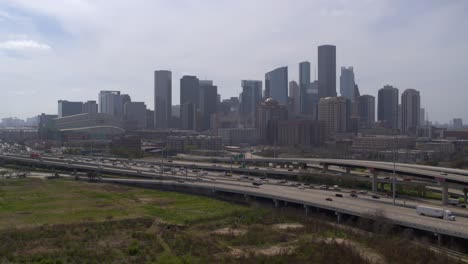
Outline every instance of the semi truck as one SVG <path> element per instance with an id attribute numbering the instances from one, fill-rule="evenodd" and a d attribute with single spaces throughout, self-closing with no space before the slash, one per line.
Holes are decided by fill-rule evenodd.
<path id="1" fill-rule="evenodd" d="M 432 207 L 426 206 L 422 206 L 418 205 L 416 208 L 416 212 L 420 215 L 432 217 L 439 218 L 446 220 L 455 221 L 455 217 L 450 210 L 444 210 L 446 209 Z"/>

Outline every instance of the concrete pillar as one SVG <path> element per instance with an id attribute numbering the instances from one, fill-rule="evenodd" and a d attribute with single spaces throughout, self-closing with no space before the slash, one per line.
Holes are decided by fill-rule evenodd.
<path id="1" fill-rule="evenodd" d="M 448 203 L 448 186 L 447 182 L 443 182 L 442 185 L 442 203 L 443 205 L 447 205 Z"/>
<path id="2" fill-rule="evenodd" d="M 372 172 L 372 192 L 377 192 L 377 174 L 376 172 Z"/>
<path id="3" fill-rule="evenodd" d="M 323 172 L 327 172 L 328 170 L 328 166 L 329 168 L 328 164 L 324 164 L 323 167 Z"/>
<path id="4" fill-rule="evenodd" d="M 337 217 L 337 223 L 340 223 L 341 221 L 342 215 L 343 214 L 339 212 L 335 212 L 335 214 Z"/>
<path id="5" fill-rule="evenodd" d="M 277 207 L 278 209 L 279 205 L 279 201 L 275 199 L 273 200 L 275 207 Z"/>
<path id="6" fill-rule="evenodd" d="M 347 166 L 346 170 L 346 174 L 344 175 L 349 176 L 351 175 L 351 168 L 348 168 Z"/>
<path id="7" fill-rule="evenodd" d="M 250 199 L 249 195 L 244 194 L 244 198 L 248 203 L 250 200 Z"/>
<path id="8" fill-rule="evenodd" d="M 304 204 L 305 214 L 307 217 L 309 213 L 309 206 L 305 205 Z"/>
<path id="9" fill-rule="evenodd" d="M 287 206 L 288 204 L 288 202 L 286 201 L 284 201 L 284 206 Z"/>
<path id="10" fill-rule="evenodd" d="M 440 247 L 442 243 L 442 235 L 439 233 L 434 234 L 437 236 L 438 244 Z"/>

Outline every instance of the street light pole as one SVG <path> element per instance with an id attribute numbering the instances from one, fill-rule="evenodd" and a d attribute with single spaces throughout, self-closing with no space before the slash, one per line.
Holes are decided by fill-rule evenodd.
<path id="1" fill-rule="evenodd" d="M 393 176 L 393 205 L 397 204 L 396 203 L 395 201 L 396 197 L 396 173 L 395 175 L 396 167 L 396 160 L 395 162 L 396 156 L 396 135 L 394 135 L 393 142 Z"/>

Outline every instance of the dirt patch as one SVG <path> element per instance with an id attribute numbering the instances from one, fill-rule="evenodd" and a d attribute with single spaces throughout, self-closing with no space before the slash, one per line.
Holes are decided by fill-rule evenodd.
<path id="1" fill-rule="evenodd" d="M 349 248 L 350 248 L 356 252 L 364 259 L 371 263 L 376 264 L 385 264 L 387 263 L 384 258 L 384 257 L 379 254 L 371 249 L 364 246 L 358 243 L 346 239 L 338 238 L 325 238 L 327 239 L 323 239 L 319 242 L 323 242 L 327 244 L 336 244 L 345 246 Z"/>
<path id="2" fill-rule="evenodd" d="M 276 245 L 266 248 L 250 248 L 242 250 L 242 249 L 235 248 L 231 248 L 229 255 L 235 258 L 246 257 L 254 255 L 258 256 L 259 255 L 268 256 L 287 255 L 292 254 L 295 248 L 294 246 L 286 245 Z"/>
<path id="3" fill-rule="evenodd" d="M 282 224 L 277 224 L 273 225 L 273 229 L 280 230 L 285 230 L 292 229 L 296 230 L 297 229 L 301 229 L 305 226 L 299 223 L 280 223 Z"/>
<path id="4" fill-rule="evenodd" d="M 247 233 L 247 230 L 245 229 L 226 228 L 222 228 L 211 232 L 212 235 L 221 235 L 238 236 L 243 235 Z"/>
<path id="5" fill-rule="evenodd" d="M 163 206 L 167 206 L 171 204 L 173 204 L 173 202 L 171 199 L 163 198 L 157 198 L 145 197 L 143 198 L 137 198 L 137 202 L 144 204 L 149 204 Z"/>

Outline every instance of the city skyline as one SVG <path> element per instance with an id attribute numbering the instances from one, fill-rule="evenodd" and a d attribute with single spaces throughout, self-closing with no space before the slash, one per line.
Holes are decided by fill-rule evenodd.
<path id="1" fill-rule="evenodd" d="M 205 5 L 196 6 L 189 4 L 183 7 L 169 2 L 154 3 L 137 19 L 129 25 L 115 26 L 116 21 L 131 21 L 137 11 L 144 11 L 138 3 L 131 5 L 133 14 L 123 13 L 117 9 L 128 10 L 128 4 L 117 1 L 114 8 L 108 9 L 106 3 L 94 4 L 77 0 L 73 8 L 69 8 L 70 2 L 62 5 L 49 1 L 40 5 L 25 1 L 0 1 L 0 23 L 6 26 L 0 28 L 0 57 L 4 62 L 0 67 L 0 84 L 6 102 L 0 106 L 0 117 L 29 117 L 42 113 L 56 113 L 56 100 L 82 101 L 96 100 L 100 90 L 117 90 L 130 95 L 136 101 L 142 101 L 152 107 L 153 70 L 170 69 L 173 74 L 172 103 L 177 104 L 179 93 L 178 80 L 184 75 L 195 75 L 202 79 L 214 80 L 223 98 L 237 96 L 241 90 L 239 82 L 245 79 L 263 80 L 264 74 L 272 69 L 287 65 L 289 81 L 298 80 L 298 62 L 311 61 L 311 80 L 315 79 L 317 68 L 317 46 L 327 44 L 336 45 L 336 72 L 343 66 L 353 66 L 361 94 L 377 95 L 377 91 L 387 83 L 402 90 L 411 88 L 421 92 L 421 102 L 433 121 L 447 122 L 456 116 L 468 120 L 468 113 L 463 100 L 468 95 L 465 87 L 468 83 L 463 73 L 467 66 L 467 37 L 458 35 L 466 18 L 462 16 L 468 5 L 462 1 L 439 3 L 432 1 L 413 1 L 409 4 L 403 1 L 358 1 L 282 3 L 273 1 L 266 9 L 274 16 L 261 15 L 257 21 L 249 21 L 248 29 L 238 23 L 231 26 L 226 34 L 217 37 L 218 43 L 206 43 L 193 40 L 193 34 L 216 35 L 226 23 L 222 21 L 219 26 L 202 19 L 203 15 L 210 14 L 212 19 L 223 17 L 229 11 L 245 9 L 249 14 L 265 4 L 261 2 L 220 3 L 205 10 Z M 153 10 L 167 10 L 175 19 L 165 16 L 167 29 L 160 27 L 152 28 L 159 20 L 143 25 L 144 19 L 151 19 Z M 192 21 L 195 30 L 190 33 L 183 29 L 183 23 L 170 26 L 181 15 L 186 15 L 188 11 L 202 12 Z M 301 12 L 316 12 L 317 16 L 309 21 L 287 20 Z M 458 94 L 449 105 L 438 102 L 441 87 L 448 94 Z M 301 31 L 308 30 L 311 36 L 295 38 L 299 23 Z M 240 41 L 238 34 L 246 35 L 259 41 Z M 317 28 L 319 18 L 327 24 L 325 29 Z M 407 40 L 417 34 L 419 42 L 413 43 Z M 136 24 L 143 27 L 137 32 L 130 31 Z M 398 44 L 393 41 L 395 35 L 400 35 Z M 190 38 L 191 45 L 180 45 Z M 162 34 L 167 32 L 163 42 L 159 41 Z M 360 10 L 366 10 L 366 16 L 360 16 Z M 277 16 L 280 12 L 284 12 L 284 19 Z M 86 21 L 90 14 L 97 18 Z M 155 43 L 159 44 L 158 49 L 151 48 Z M 124 33 L 119 35 L 114 26 Z M 104 18 L 120 18 L 109 21 Z M 335 84 L 339 87 L 338 75 Z M 39 99 L 43 104 L 35 104 Z M 141 41 L 149 38 L 146 44 Z"/>

